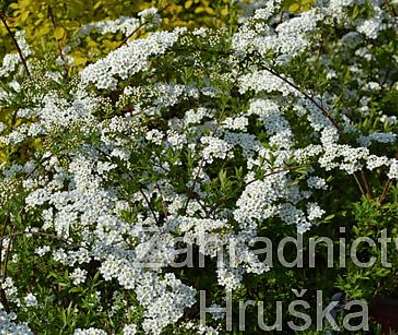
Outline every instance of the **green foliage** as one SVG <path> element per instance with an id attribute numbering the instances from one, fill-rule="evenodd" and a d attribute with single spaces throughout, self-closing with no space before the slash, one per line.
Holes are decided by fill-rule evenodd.
<path id="1" fill-rule="evenodd" d="M 71 40 L 75 32 L 85 24 L 98 21 L 117 18 L 121 16 L 135 16 L 139 11 L 152 6 L 162 10 L 163 28 L 168 29 L 178 26 L 184 26 L 193 27 L 202 26 L 219 27 L 236 19 L 237 7 L 231 0 L 219 0 L 215 1 L 201 0 L 183 1 L 163 0 L 141 1 L 121 0 L 91 0 L 87 1 L 81 0 L 60 1 L 52 0 L 18 0 L 3 2 L 3 10 L 12 28 L 24 30 L 28 41 L 38 53 L 50 53 L 58 52 L 60 48 L 64 48 Z M 80 47 L 72 53 L 77 66 L 82 66 L 86 64 L 116 48 L 123 39 L 120 35 L 108 35 L 97 39 L 93 36 L 87 36 Z M 14 48 L 3 26 L 0 26 L 0 36 L 7 42 L 0 45 L 0 55 L 10 51 Z"/>
<path id="2" fill-rule="evenodd" d="M 114 167 L 99 177 L 104 188 L 127 205 L 118 218 L 128 227 L 134 227 L 144 217 L 159 226 L 165 223 L 172 207 L 164 198 L 161 187 L 173 195 L 184 196 L 185 206 L 178 207 L 178 215 L 186 215 L 189 202 L 198 201 L 193 218 L 208 218 L 227 217 L 228 226 L 210 232 L 222 237 L 239 231 L 239 222 L 231 214 L 238 207 L 237 202 L 253 178 L 261 182 L 271 175 L 286 172 L 289 177 L 289 185 L 308 190 L 307 179 L 314 175 L 325 179 L 329 190 L 313 189 L 298 200 L 293 188 L 289 201 L 305 210 L 311 196 L 327 213 L 305 236 L 305 246 L 310 238 L 329 237 L 337 250 L 343 234 L 348 247 L 358 237 L 381 238 L 384 230 L 390 238 L 398 238 L 398 188 L 395 181 L 387 177 L 385 168 L 365 169 L 366 162 L 353 174 L 341 168 L 330 170 L 321 167 L 316 155 L 298 164 L 295 156 L 284 157 L 288 150 L 276 150 L 262 120 L 247 114 L 247 130 L 238 130 L 236 134 L 252 135 L 260 149 L 269 150 L 254 163 L 245 156 L 244 146 L 235 146 L 224 159 L 217 158 L 205 167 L 205 177 L 196 188 L 203 157 L 200 138 L 213 134 L 214 125 L 223 125 L 227 119 L 244 115 L 255 98 L 265 98 L 284 106 L 283 115 L 295 137 L 291 151 L 314 144 L 322 147 L 319 133 L 311 128 L 307 116 L 296 111 L 296 97 L 273 92 L 240 92 L 239 80 L 250 71 L 264 70 L 270 64 L 310 97 L 329 98 L 333 116 L 344 128 L 347 114 L 357 127 L 356 132 L 342 131 L 340 142 L 351 148 L 358 148 L 358 134 L 369 134 L 382 131 L 397 133 L 397 124 L 382 121 L 379 114 L 394 115 L 398 102 L 395 83 L 398 71 L 389 65 L 398 48 L 391 30 L 382 31 L 380 42 L 375 41 L 371 59 L 357 57 L 355 52 L 340 42 L 345 33 L 344 22 L 335 26 L 321 23 L 313 38 L 314 43 L 287 62 L 272 63 L 274 55 L 250 53 L 233 54 L 231 44 L 236 28 L 236 9 L 231 3 L 199 1 L 172 4 L 163 11 L 166 27 L 226 24 L 228 29 L 218 29 L 203 36 L 188 33 L 163 55 L 151 57 L 147 68 L 118 82 L 115 89 L 100 90 L 93 85 L 84 87 L 84 94 L 99 99 L 100 103 L 90 109 L 90 121 L 81 116 L 69 124 L 55 124 L 47 133 L 23 137 L 22 141 L 2 146 L 0 190 L 0 225 L 3 236 L 13 240 L 13 249 L 6 252 L 11 258 L 1 262 L 3 274 L 14 279 L 20 301 L 33 290 L 40 302 L 38 306 L 27 308 L 10 299 L 13 308 L 18 309 L 18 317 L 38 334 L 72 334 L 76 328 L 100 327 L 110 334 L 121 334 L 123 324 L 142 324 L 144 312 L 133 289 L 125 288 L 113 278 L 107 282 L 100 273 L 101 262 L 94 257 L 80 265 L 88 274 L 84 284 L 74 284 L 71 275 L 74 265 L 59 263 L 51 254 L 37 255 L 36 249 L 46 245 L 53 251 L 63 248 L 76 252 L 85 247 L 91 247 L 89 237 L 101 229 L 95 221 L 86 226 L 80 225 L 81 217 L 65 239 L 51 226 L 43 233 L 43 212 L 53 205 L 51 200 L 28 208 L 26 197 L 44 184 L 66 194 L 76 187 L 76 176 L 69 165 L 78 157 L 94 155 L 96 163 L 110 164 Z M 1 107 L 0 119 L 8 133 L 40 121 L 40 116 L 18 118 L 16 113 L 24 109 L 43 110 L 43 100 L 55 92 L 59 101 L 74 104 L 76 88 L 81 84 L 77 70 L 119 46 L 123 36 L 88 37 L 73 52 L 76 68 L 66 72 L 56 61 L 60 48 L 64 48 L 83 24 L 96 20 L 134 14 L 151 3 L 135 3 L 132 7 L 128 1 L 66 2 L 22 0 L 6 4 L 12 29 L 27 27 L 27 36 L 38 56 L 30 60 L 32 78 L 28 78 L 21 68 L 12 79 L 19 80 L 22 89 L 16 90 L 2 82 L 9 96 Z M 276 263 L 271 271 L 258 274 L 244 273 L 241 287 L 234 292 L 234 305 L 241 299 L 264 303 L 264 321 L 269 324 L 275 320 L 275 301 L 289 302 L 297 298 L 293 288 L 311 288 L 322 289 L 327 300 L 339 289 L 348 298 L 371 300 L 376 295 L 398 296 L 398 252 L 394 242 L 387 247 L 391 268 L 382 267 L 380 245 L 374 246 L 363 243 L 357 248 L 360 261 L 365 262 L 374 256 L 376 265 L 361 269 L 349 259 L 346 268 L 328 267 L 328 249 L 322 245 L 316 249 L 316 268 L 288 268 Z M 211 293 L 211 301 L 224 305 L 224 289 L 217 283 L 216 260 L 206 255 L 206 268 L 164 269 L 165 273 L 177 273 L 179 279 L 198 290 L 205 289 Z M 255 222 L 259 237 L 267 237 L 276 244 L 284 237 L 296 235 L 297 226 L 287 224 L 278 215 Z M 180 146 L 155 144 L 145 136 L 154 129 L 169 137 L 172 127 L 181 131 L 186 142 Z M 379 91 L 361 90 L 350 62 L 354 57 L 366 76 L 365 84 L 386 77 Z M 210 92 L 176 98 L 171 105 L 162 102 L 168 97 L 158 86 L 170 83 L 171 96 L 181 86 Z M 211 116 L 196 128 L 183 126 L 187 112 L 202 107 L 211 111 Z M 369 150 L 376 155 L 394 157 L 398 146 L 373 143 Z M 247 334 L 260 334 L 256 311 L 250 307 L 247 314 Z M 121 245 L 131 251 L 141 243 L 139 236 L 123 232 Z M 195 333 L 176 324 L 168 326 L 164 334 L 190 335 Z M 295 12 L 308 9 L 311 4 L 287 2 L 283 9 Z M 181 320 L 188 321 L 198 317 L 197 307 L 186 310 Z M 349 15 L 367 17 L 367 7 L 354 7 Z M 369 108 L 365 113 L 358 108 L 360 96 L 369 98 Z M 55 211 L 61 211 L 73 203 L 73 196 Z M 295 258 L 294 248 L 286 248 L 287 259 Z M 127 160 L 117 155 L 119 148 L 128 153 Z M 311 289 L 305 298 L 315 303 L 314 293 Z M 48 161 L 57 158 L 55 173 Z M 55 106 L 53 111 L 61 117 L 64 110 Z M 326 333 L 310 330 L 303 333 L 309 335 Z M 277 155 L 283 158 L 283 167 L 277 165 Z M 36 165 L 33 171 L 28 170 L 32 159 Z M 150 197 L 145 198 L 144 188 L 150 189 Z M 306 246 L 304 252 L 307 257 L 311 252 Z M 87 177 L 89 186 L 91 175 L 83 170 Z M 182 229 L 171 232 L 178 237 Z M 364 38 L 362 42 L 366 47 L 370 42 Z M 381 331 L 375 326 L 373 335 Z M 345 226 L 345 234 L 338 230 Z"/>

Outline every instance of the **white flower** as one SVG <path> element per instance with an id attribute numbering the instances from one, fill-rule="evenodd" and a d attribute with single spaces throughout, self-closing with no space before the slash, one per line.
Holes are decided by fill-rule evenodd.
<path id="1" fill-rule="evenodd" d="M 379 7 L 374 7 L 375 11 L 375 15 L 371 18 L 367 20 L 362 21 L 357 27 L 357 31 L 365 35 L 369 38 L 372 39 L 376 39 L 380 30 L 382 29 L 382 12 Z"/>
<path id="2" fill-rule="evenodd" d="M 309 188 L 317 189 L 321 189 L 325 190 L 328 188 L 325 180 L 322 178 L 316 176 L 312 176 L 307 179 L 307 184 Z"/>
<path id="3" fill-rule="evenodd" d="M 373 170 L 376 168 L 378 168 L 384 165 L 388 165 L 389 161 L 389 159 L 385 156 L 381 156 L 381 157 L 374 155 L 370 155 L 368 158 L 367 163 L 367 167 L 369 170 Z"/>
<path id="4" fill-rule="evenodd" d="M 216 137 L 210 136 L 205 136 L 200 139 L 201 143 L 205 145 L 205 147 L 202 152 L 204 160 L 208 163 L 212 163 L 215 158 L 222 159 L 226 159 L 227 157 L 231 157 L 233 153 L 231 152 L 232 146 L 226 142 Z"/>
<path id="5" fill-rule="evenodd" d="M 308 203 L 307 206 L 308 219 L 311 221 L 321 218 L 325 213 L 325 211 L 319 207 L 319 205 L 315 203 Z"/>
<path id="6" fill-rule="evenodd" d="M 186 112 L 184 120 L 186 125 L 193 124 L 197 124 L 201 122 L 203 118 L 207 116 L 210 113 L 204 108 L 198 108 L 197 110 L 191 109 Z"/>
<path id="7" fill-rule="evenodd" d="M 391 179 L 398 179 L 398 160 L 394 159 L 392 161 L 391 159 L 390 168 L 388 173 L 388 177 Z"/>
<path id="8" fill-rule="evenodd" d="M 145 138 L 149 141 L 155 144 L 159 145 L 162 143 L 163 137 L 164 136 L 162 132 L 156 129 L 154 129 L 147 132 Z"/>
<path id="9" fill-rule="evenodd" d="M 79 285 L 82 283 L 86 280 L 87 272 L 86 270 L 80 268 L 76 268 L 70 275 L 70 277 L 72 280 L 74 285 Z"/>
<path id="10" fill-rule="evenodd" d="M 81 79 L 83 84 L 88 84 L 93 83 L 98 89 L 115 89 L 120 78 L 124 80 L 147 68 L 149 64 L 148 59 L 151 56 L 164 54 L 179 38 L 186 30 L 182 29 L 177 29 L 172 32 L 155 32 L 145 39 L 135 40 L 113 51 L 106 57 L 86 67 L 81 74 Z"/>
<path id="11" fill-rule="evenodd" d="M 125 325 L 123 328 L 122 333 L 123 331 L 123 335 L 135 335 L 137 332 L 137 326 L 134 324 L 128 324 L 130 325 Z"/>
<path id="12" fill-rule="evenodd" d="M 15 322 L 16 316 L 14 313 L 7 313 L 3 310 L 0 310 L 0 333 L 2 334 L 13 335 L 33 335 L 33 332 L 29 329 L 27 325 L 23 324 L 19 324 Z"/>
<path id="13" fill-rule="evenodd" d="M 138 13 L 138 16 L 145 22 L 149 22 L 149 23 L 158 25 L 161 21 L 161 18 L 158 12 L 157 8 L 151 7 L 152 8 L 148 8 Z"/>
<path id="14" fill-rule="evenodd" d="M 374 132 L 376 133 L 372 133 L 367 136 L 362 136 L 358 139 L 358 143 L 362 146 L 368 147 L 373 143 L 371 142 L 386 143 L 392 143 L 396 142 L 397 134 L 391 133 L 386 133 Z"/>
<path id="15" fill-rule="evenodd" d="M 35 253 L 41 257 L 48 253 L 49 251 L 50 253 L 51 248 L 48 246 L 42 246 L 44 247 L 40 247 L 36 248 Z"/>
<path id="16" fill-rule="evenodd" d="M 78 328 L 74 331 L 73 335 L 107 335 L 107 333 L 103 330 L 97 328 L 93 328 L 83 329 Z"/>
<path id="17" fill-rule="evenodd" d="M 140 24 L 140 22 L 137 18 L 133 18 L 127 17 L 122 16 L 115 20 L 111 20 L 99 21 L 87 24 L 82 27 L 79 32 L 79 37 L 82 38 L 90 34 L 94 30 L 99 33 L 102 34 L 112 33 L 113 34 L 120 32 L 125 36 L 129 36 Z"/>
<path id="18" fill-rule="evenodd" d="M 30 293 L 24 298 L 26 306 L 31 307 L 33 307 L 37 305 L 38 303 L 37 298 L 31 293 Z"/>
<path id="19" fill-rule="evenodd" d="M 228 117 L 230 118 L 225 119 L 223 123 L 224 127 L 228 129 L 234 130 L 238 130 L 245 131 L 248 125 L 248 119 L 245 117 L 238 117 L 234 118 Z"/>

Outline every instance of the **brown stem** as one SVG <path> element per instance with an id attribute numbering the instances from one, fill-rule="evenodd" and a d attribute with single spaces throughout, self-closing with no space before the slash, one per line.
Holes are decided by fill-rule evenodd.
<path id="1" fill-rule="evenodd" d="M 0 12 L 0 19 L 5 27 L 13 42 L 16 48 L 22 63 L 28 76 L 30 79 L 32 78 L 29 70 L 27 64 L 26 60 L 23 55 L 22 51 L 18 43 L 7 22 L 5 18 L 4 13 Z"/>
<path id="2" fill-rule="evenodd" d="M 9 215 L 6 215 L 3 225 L 3 227 L 2 234 L 0 238 L 0 270 L 1 268 L 2 259 L 3 241 L 3 237 L 5 236 L 8 224 L 10 223 L 10 219 Z"/>
<path id="3" fill-rule="evenodd" d="M 147 22 L 143 22 L 145 23 L 142 23 L 127 36 L 125 37 L 118 47 L 119 48 L 127 43 L 130 38 L 136 34 L 134 33 L 136 33 L 143 27 L 147 24 Z"/>
<path id="4" fill-rule="evenodd" d="M 322 113 L 334 126 L 336 129 L 340 130 L 340 128 L 336 121 L 335 121 L 327 110 L 312 97 L 307 93 L 303 91 L 294 83 L 288 79 L 284 77 L 276 71 L 273 69 L 265 65 L 262 65 L 262 68 L 274 75 L 295 89 L 301 94 L 313 103 Z"/>
<path id="5" fill-rule="evenodd" d="M 184 206 L 184 213 L 186 213 L 191 197 L 188 195 L 190 194 L 193 192 L 196 186 L 197 181 L 202 170 L 204 163 L 204 158 L 202 158 L 199 166 L 198 171 L 194 179 L 192 186 L 190 188 L 189 187 L 187 200 Z"/>
<path id="6" fill-rule="evenodd" d="M 158 224 L 160 223 L 158 218 L 157 217 L 155 211 L 152 206 L 149 199 L 148 198 L 145 193 L 142 189 L 141 186 L 139 190 L 139 191 L 143 197 L 145 201 L 146 202 L 148 207 L 154 218 L 156 223 Z"/>
<path id="7" fill-rule="evenodd" d="M 273 171 L 264 175 L 263 178 L 266 178 L 273 175 L 285 172 L 290 172 L 302 167 L 307 166 L 305 165 L 299 165 L 301 166 L 285 167 L 281 167 L 276 170 Z M 254 179 L 249 182 L 245 184 L 245 188 L 246 187 L 252 183 L 256 181 L 256 179 Z"/>
<path id="8" fill-rule="evenodd" d="M 393 15 L 396 16 L 398 15 L 396 10 L 395 9 L 394 5 L 389 2 L 388 0 L 384 0 L 384 2 L 385 6 L 389 8 Z"/>
<path id="9" fill-rule="evenodd" d="M 364 171 L 365 170 L 361 170 L 361 178 L 365 188 L 367 196 L 370 198 L 372 198 L 372 193 L 371 189 L 369 185 L 368 179 Z"/>
<path id="10" fill-rule="evenodd" d="M 9 240 L 8 242 L 6 254 L 5 253 L 4 269 L 2 281 L 4 283 L 5 279 L 6 281 L 7 273 L 8 263 L 11 250 L 11 246 L 14 240 L 15 236 L 14 236 L 16 228 L 16 224 L 14 224 L 12 228 L 12 231 L 9 236 Z"/>
<path id="11" fill-rule="evenodd" d="M 8 300 L 6 296 L 6 294 L 5 290 L 1 287 L 0 288 L 0 300 L 4 308 L 7 313 L 10 313 L 10 308 Z"/>
<path id="12" fill-rule="evenodd" d="M 265 70 L 274 75 L 295 89 L 314 104 L 322 113 L 334 126 L 339 132 L 341 130 L 338 124 L 333 118 L 328 110 L 326 109 L 307 93 L 303 91 L 294 83 L 288 79 L 283 76 L 273 69 L 265 65 L 261 65 Z M 371 197 L 371 191 L 367 177 L 363 171 L 361 171 L 361 178 L 364 184 L 366 191 L 364 189 L 357 176 L 354 173 L 354 177 L 362 194 Z"/>
<path id="13" fill-rule="evenodd" d="M 391 186 L 392 186 L 393 181 L 390 179 L 388 179 L 385 184 L 383 189 L 382 193 L 379 198 L 379 203 L 382 204 L 383 204 L 387 196 Z M 398 152 L 396 152 L 395 157 L 397 160 L 398 158 Z"/>
<path id="14" fill-rule="evenodd" d="M 383 204 L 386 198 L 390 188 L 392 184 L 392 180 L 390 178 L 385 184 L 384 188 L 383 189 L 382 193 L 379 198 L 379 203 L 382 204 Z"/>
<path id="15" fill-rule="evenodd" d="M 118 47 L 120 47 L 126 44 L 131 37 L 135 35 L 138 31 L 146 25 L 148 24 L 148 21 L 144 21 L 138 25 L 136 29 L 135 29 L 126 37 L 124 39 L 120 44 Z M 171 4 L 169 3 L 161 9 L 158 13 L 159 14 L 160 14 L 166 10 Z"/>
<path id="16" fill-rule="evenodd" d="M 353 175 L 356 182 L 360 191 L 363 196 L 366 196 L 366 193 L 360 181 L 359 180 L 358 176 L 357 176 L 355 172 Z"/>

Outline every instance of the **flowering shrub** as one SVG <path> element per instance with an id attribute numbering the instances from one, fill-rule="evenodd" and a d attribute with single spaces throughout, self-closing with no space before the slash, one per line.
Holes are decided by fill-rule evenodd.
<path id="1" fill-rule="evenodd" d="M 294 16 L 283 11 L 279 1 L 257 2 L 238 25 L 216 30 L 178 28 L 171 31 L 156 31 L 161 18 L 152 9 L 128 20 L 148 30 L 145 37 L 124 43 L 103 58 L 86 66 L 76 77 L 65 72 L 66 61 L 35 58 L 20 32 L 15 36 L 22 53 L 5 55 L 0 72 L 1 143 L 3 152 L 0 181 L 2 234 L 1 247 L 0 331 L 13 334 L 224 334 L 225 320 L 214 312 L 206 327 L 199 323 L 199 290 L 207 290 L 207 305 L 224 306 L 224 291 L 232 291 L 234 301 L 241 299 L 265 300 L 265 322 L 274 320 L 274 300 L 293 300 L 293 290 L 312 286 L 323 289 L 328 300 L 337 288 L 349 298 L 371 298 L 374 294 L 398 292 L 395 278 L 398 262 L 396 250 L 390 267 L 329 269 L 325 266 L 326 250 L 318 250 L 319 267 L 294 269 L 267 263 L 256 251 L 255 238 L 267 237 L 274 241 L 300 232 L 307 239 L 312 236 L 329 236 L 339 243 L 339 227 L 345 227 L 349 240 L 359 236 L 378 236 L 383 228 L 396 237 L 398 212 L 396 180 L 398 176 L 396 107 L 398 103 L 396 18 L 393 6 L 376 1 L 332 0 L 316 4 L 311 10 Z M 192 249 L 192 264 L 181 266 L 181 249 Z M 380 254 L 376 247 L 361 248 L 364 257 Z M 249 334 L 260 332 L 254 320 L 245 326 Z M 233 247 L 235 257 L 217 257 Z M 114 23 L 124 30 L 126 20 Z M 86 29 L 107 27 L 95 24 Z M 257 319 L 249 313 L 247 320 Z"/>
<path id="2" fill-rule="evenodd" d="M 100 0 L 91 1 L 75 0 L 61 2 L 52 0 L 4 0 L 0 5 L 0 10 L 7 15 L 12 26 L 24 30 L 26 38 L 33 49 L 39 53 L 57 53 L 58 49 L 66 46 L 70 47 L 70 40 L 74 38 L 83 24 L 88 24 L 94 21 L 101 21 L 109 23 L 118 18 L 124 20 L 147 8 L 154 6 L 162 9 L 162 27 L 169 28 L 180 26 L 199 26 L 203 25 L 215 27 L 220 26 L 226 21 L 234 20 L 237 15 L 237 6 L 235 2 L 227 0 L 210 1 L 206 0 L 182 1 L 171 1 L 155 0 L 151 1 L 109 0 L 105 2 Z M 109 31 L 104 34 L 97 34 L 94 29 L 91 34 L 83 35 L 75 45 L 72 52 L 74 64 L 80 68 L 91 60 L 102 56 L 118 46 L 124 37 L 121 31 Z M 7 31 L 0 24 L 0 37 L 6 41 L 0 45 L 0 56 L 6 50 L 12 49 L 12 45 L 7 37 Z M 298 6 L 294 1 L 292 5 Z"/>

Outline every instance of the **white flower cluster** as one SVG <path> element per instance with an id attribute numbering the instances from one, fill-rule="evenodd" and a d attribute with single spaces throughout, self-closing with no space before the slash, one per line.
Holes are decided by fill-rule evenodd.
<path id="1" fill-rule="evenodd" d="M 119 79 L 124 80 L 145 69 L 149 66 L 149 57 L 162 55 L 175 43 L 186 30 L 182 28 L 169 32 L 156 32 L 152 34 L 147 38 L 142 40 L 136 40 L 125 45 L 110 53 L 107 57 L 87 66 L 81 73 L 82 84 L 88 84 L 92 83 L 99 89 L 115 89 Z"/>
<path id="2" fill-rule="evenodd" d="M 17 52 L 7 54 L 3 57 L 2 64 L 0 68 L 0 78 L 9 76 L 16 71 L 19 65 L 21 65 L 21 59 Z M 16 39 L 23 56 L 26 58 L 32 54 L 32 52 L 27 42 L 26 41 L 24 33 L 22 31 L 18 31 L 15 35 L 15 39 Z"/>
<path id="3" fill-rule="evenodd" d="M 367 147 L 372 144 L 372 142 L 384 143 L 385 144 L 392 143 L 396 142 L 397 134 L 391 133 L 381 133 L 378 132 L 370 134 L 367 136 L 362 136 L 358 139 L 359 145 Z"/>
<path id="4" fill-rule="evenodd" d="M 23 324 L 19 324 L 15 322 L 17 316 L 13 313 L 8 314 L 4 310 L 0 310 L 0 334 L 17 335 L 33 335 L 33 333 L 27 326 Z"/>
<path id="5" fill-rule="evenodd" d="M 253 250 L 252 240 L 268 229 L 279 227 L 292 231 L 305 232 L 325 220 L 329 206 L 322 193 L 333 188 L 333 179 L 338 171 L 338 177 L 351 182 L 357 172 L 386 174 L 390 180 L 398 178 L 398 160 L 390 157 L 391 149 L 379 156 L 375 142 L 393 147 L 396 142 L 394 123 L 380 117 L 375 123 L 387 128 L 361 132 L 372 107 L 370 94 L 382 94 L 382 78 L 362 79 L 362 57 L 353 54 L 351 71 L 356 71 L 353 87 L 337 95 L 325 85 L 323 92 L 300 90 L 295 58 L 313 47 L 305 56 L 309 64 L 325 67 L 322 80 L 333 82 L 341 75 L 329 56 L 318 43 L 322 25 L 334 30 L 333 23 L 341 24 L 354 0 L 331 0 L 326 7 L 318 4 L 308 12 L 291 16 L 279 13 L 281 2 L 268 1 L 251 16 L 246 17 L 233 37 L 227 57 L 213 49 L 209 59 L 189 52 L 188 56 L 173 49 L 179 42 L 189 51 L 190 37 L 207 43 L 210 32 L 201 30 L 190 34 L 185 29 L 150 33 L 144 38 L 130 42 L 82 70 L 78 83 L 65 95 L 60 88 L 43 92 L 15 114 L 22 120 L 11 128 L 0 123 L 0 142 L 22 153 L 21 143 L 37 140 L 43 147 L 26 163 L 5 164 L 1 169 L 2 188 L 21 176 L 26 213 L 34 218 L 36 230 L 62 241 L 62 246 L 47 245 L 43 239 L 31 238 L 35 245 L 32 253 L 43 262 L 50 258 L 66 271 L 72 285 L 84 287 L 92 278 L 92 267 L 113 291 L 114 296 L 131 294 L 142 309 L 140 321 L 123 320 L 123 335 L 133 335 L 143 330 L 147 334 L 160 334 L 170 325 L 178 326 L 186 311 L 197 302 L 197 287 L 178 271 L 170 271 L 181 245 L 192 247 L 212 262 L 217 262 L 211 275 L 219 285 L 231 290 L 245 284 L 245 277 L 258 276 L 272 270 L 268 264 L 264 264 Z M 361 43 L 366 43 L 357 31 L 375 40 L 382 35 L 369 21 L 347 22 L 344 30 L 345 42 L 339 36 L 332 46 L 339 53 L 353 36 L 347 37 L 346 30 L 354 30 Z M 116 21 L 95 23 L 84 28 L 87 34 L 91 28 L 106 32 L 122 31 L 126 36 L 140 23 L 140 19 L 122 18 Z M 194 322 L 184 326 L 201 334 L 219 334 L 217 329 L 198 325 Z M 0 312 L 0 329 L 18 327 L 8 314 Z M 345 96 L 358 98 L 360 108 L 342 108 L 340 101 Z M 20 61 L 9 56 L 3 63 L 4 75 L 16 69 Z M 8 298 L 17 299 L 17 291 L 11 279 L 2 284 Z M 74 335 L 104 335 L 106 331 L 95 328 L 78 329 Z M 32 308 L 41 304 L 32 293 L 25 293 L 24 304 Z M 217 259 L 218 255 L 232 247 L 237 251 L 234 258 Z M 157 12 L 151 9 L 139 14 L 142 21 L 155 16 Z M 155 58 L 169 63 L 170 68 L 156 68 Z M 133 77 L 141 72 L 146 80 L 136 82 Z M 389 18 L 375 11 L 378 22 Z M 50 76 L 54 87 L 62 78 Z M 122 309 L 133 308 L 124 300 Z M 116 303 L 108 313 L 116 313 Z M 317 61 L 312 58 L 314 52 L 319 53 Z M 193 70 L 185 71 L 187 62 Z"/>
<path id="6" fill-rule="evenodd" d="M 38 302 L 38 301 L 35 295 L 31 293 L 29 293 L 25 298 L 25 303 L 27 307 L 32 307 L 37 306 Z"/>
<path id="7" fill-rule="evenodd" d="M 158 14 L 158 10 L 155 8 L 148 8 L 138 13 L 138 18 L 122 16 L 114 20 L 107 20 L 94 22 L 84 25 L 79 31 L 79 37 L 82 38 L 88 35 L 93 31 L 102 35 L 110 33 L 115 34 L 119 32 L 125 36 L 129 36 L 136 31 L 141 27 L 145 26 L 150 24 L 153 28 L 157 26 L 161 23 L 161 18 Z"/>
<path id="8" fill-rule="evenodd" d="M 375 8 L 375 12 L 377 12 L 373 15 L 375 16 L 370 19 L 365 20 L 358 25 L 357 30 L 359 32 L 365 35 L 369 38 L 372 39 L 376 39 L 380 30 L 382 29 L 382 12 L 380 8 L 376 7 Z"/>
<path id="9" fill-rule="evenodd" d="M 76 335 L 107 335 L 107 333 L 103 330 L 95 328 L 81 329 L 79 328 L 75 330 L 73 334 Z"/>
<path id="10" fill-rule="evenodd" d="M 95 22 L 87 24 L 80 29 L 79 34 L 80 37 L 84 37 L 88 35 L 93 31 L 103 34 L 111 33 L 114 34 L 118 32 L 122 33 L 124 36 L 128 36 L 138 28 L 140 24 L 139 20 L 135 18 L 125 17 L 120 17 L 115 20 L 108 20 Z"/>

